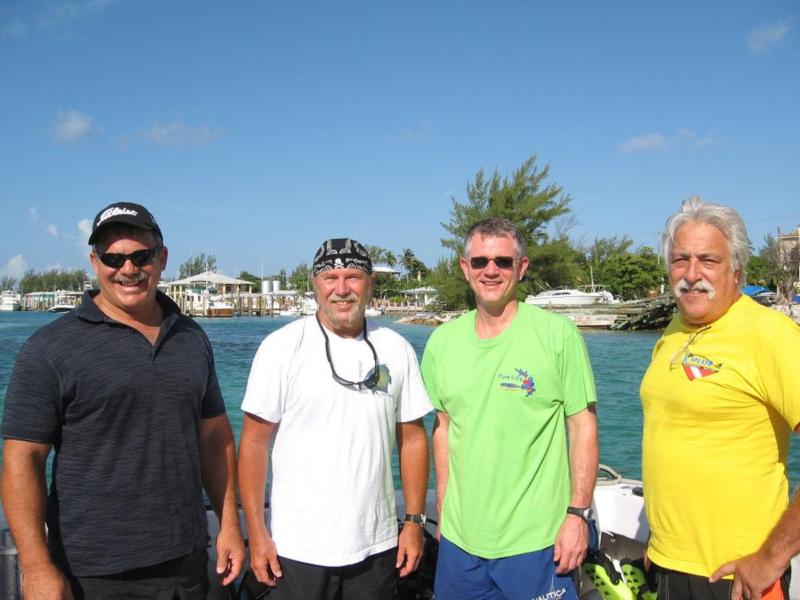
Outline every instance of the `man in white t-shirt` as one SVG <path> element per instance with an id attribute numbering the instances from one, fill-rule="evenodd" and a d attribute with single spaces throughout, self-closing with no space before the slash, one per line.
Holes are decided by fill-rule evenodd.
<path id="1" fill-rule="evenodd" d="M 330 239 L 316 252 L 311 273 L 319 309 L 317 315 L 294 321 L 265 338 L 254 359 L 242 408 L 245 413 L 239 453 L 239 482 L 249 537 L 251 566 L 258 580 L 275 588 L 269 596 L 277 600 L 311 600 L 332 598 L 377 600 L 393 598 L 397 579 L 417 569 L 423 550 L 424 507 L 429 469 L 428 440 L 421 418 L 433 409 L 424 390 L 414 349 L 400 335 L 383 326 L 365 321 L 364 313 L 372 292 L 372 263 L 364 247 L 353 239 Z M 398 445 L 406 522 L 398 537 L 391 458 L 395 440 Z M 272 470 L 269 523 L 264 524 L 263 511 L 270 447 Z"/>

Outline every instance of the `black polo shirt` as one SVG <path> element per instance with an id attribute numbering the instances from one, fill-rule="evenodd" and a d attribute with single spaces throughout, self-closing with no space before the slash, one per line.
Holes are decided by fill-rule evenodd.
<path id="1" fill-rule="evenodd" d="M 207 536 L 202 486 L 199 429 L 200 420 L 224 414 L 225 408 L 216 376 L 211 346 L 201 327 L 180 312 L 176 304 L 159 291 L 157 298 L 165 313 L 155 347 L 138 331 L 112 320 L 99 310 L 91 298 L 98 292 L 86 292 L 80 306 L 34 333 L 19 352 L 6 395 L 2 434 L 5 439 L 19 439 L 53 444 L 55 451 L 47 511 L 49 542 L 55 562 L 75 576 L 108 575 L 169 560 L 206 546 Z"/>

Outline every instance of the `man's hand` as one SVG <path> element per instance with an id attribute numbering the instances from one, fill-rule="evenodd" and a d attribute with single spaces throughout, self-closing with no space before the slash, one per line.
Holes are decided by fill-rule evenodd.
<path id="1" fill-rule="evenodd" d="M 22 579 L 23 596 L 27 600 L 74 600 L 69 582 L 62 572 L 51 563 L 47 563 L 37 567 L 24 569 Z"/>
<path id="2" fill-rule="evenodd" d="M 396 568 L 399 569 L 399 576 L 404 577 L 415 571 L 418 567 L 422 557 L 424 546 L 424 541 L 423 528 L 416 523 L 406 522 L 402 528 L 399 535 Z"/>
<path id="3" fill-rule="evenodd" d="M 742 600 L 742 598 L 753 600 L 759 600 L 762 593 L 781 577 L 788 565 L 776 565 L 767 558 L 761 550 L 741 558 L 721 565 L 709 578 L 709 582 L 715 582 L 727 575 L 733 574 L 734 578 L 731 590 L 731 600 Z"/>
<path id="4" fill-rule="evenodd" d="M 282 574 L 281 568 L 278 559 L 277 550 L 273 540 L 264 530 L 254 535 L 251 531 L 250 540 L 250 565 L 254 572 L 257 580 L 271 587 L 275 587 Z"/>
<path id="5" fill-rule="evenodd" d="M 230 526 L 222 528 L 217 538 L 216 543 L 217 556 L 216 571 L 222 586 L 226 586 L 235 580 L 241 572 L 243 566 L 245 555 L 244 545 L 238 523 L 234 526 Z"/>
<path id="6" fill-rule="evenodd" d="M 556 537 L 554 552 L 554 559 L 557 564 L 556 573 L 564 574 L 575 569 L 580 566 L 584 559 L 588 548 L 588 524 L 579 516 L 568 514 L 562 524 Z"/>

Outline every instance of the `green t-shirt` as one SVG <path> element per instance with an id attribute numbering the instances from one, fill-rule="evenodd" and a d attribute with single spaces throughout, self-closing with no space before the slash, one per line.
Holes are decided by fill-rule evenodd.
<path id="1" fill-rule="evenodd" d="M 594 381 L 582 335 L 567 318 L 521 303 L 511 325 L 497 337 L 480 340 L 475 331 L 475 310 L 439 328 L 431 335 L 423 356 L 422 373 L 433 407 L 449 415 L 449 479 L 440 522 L 442 534 L 465 551 L 484 558 L 497 558 L 540 550 L 553 544 L 571 498 L 565 417 L 580 412 L 596 401 Z"/>

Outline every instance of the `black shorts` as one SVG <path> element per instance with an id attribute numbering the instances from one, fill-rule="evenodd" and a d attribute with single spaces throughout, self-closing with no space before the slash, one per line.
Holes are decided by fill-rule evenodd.
<path id="1" fill-rule="evenodd" d="M 208 557 L 205 547 L 182 557 L 154 565 L 114 574 L 95 577 L 72 577 L 70 581 L 75 600 L 121 600 L 146 598 L 161 600 L 205 600 L 209 590 L 207 569 Z"/>
<path id="2" fill-rule="evenodd" d="M 733 579 L 724 579 L 713 583 L 709 582 L 708 577 L 694 575 L 661 567 L 654 565 L 659 600 L 729 600 Z M 790 569 L 787 569 L 776 586 L 770 589 L 770 594 L 761 596 L 770 600 L 789 600 Z"/>
<path id="3" fill-rule="evenodd" d="M 373 555 L 358 563 L 339 567 L 325 567 L 279 557 L 283 577 L 278 580 L 277 586 L 266 597 L 270 600 L 334 600 L 338 598 L 342 600 L 389 600 L 394 598 L 398 572 L 395 567 L 397 548 L 392 549 Z"/>

